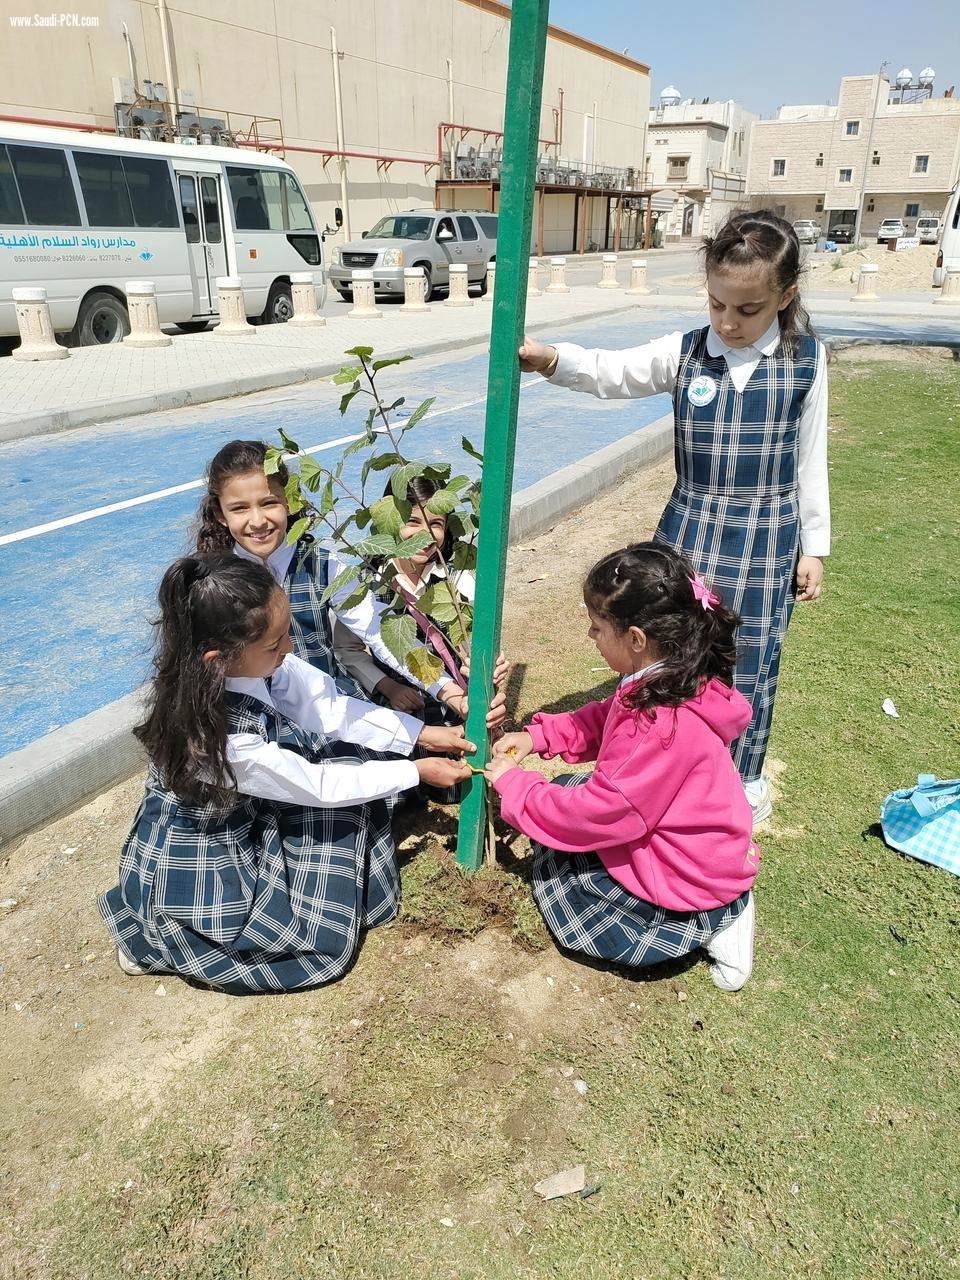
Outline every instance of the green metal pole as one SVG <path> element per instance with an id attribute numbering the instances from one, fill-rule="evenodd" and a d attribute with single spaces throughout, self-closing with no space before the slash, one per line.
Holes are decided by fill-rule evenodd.
<path id="1" fill-rule="evenodd" d="M 520 376 L 517 351 L 523 336 L 549 0 L 513 0 L 509 52 L 494 301 L 489 363 L 475 613 L 472 641 L 467 738 L 479 745 L 474 764 L 483 765 L 488 757 L 485 715 L 492 691 L 492 675 L 499 645 L 513 475 Z M 485 782 L 475 774 L 465 786 L 460 813 L 457 860 L 467 870 L 477 870 L 482 858 L 486 819 Z"/>

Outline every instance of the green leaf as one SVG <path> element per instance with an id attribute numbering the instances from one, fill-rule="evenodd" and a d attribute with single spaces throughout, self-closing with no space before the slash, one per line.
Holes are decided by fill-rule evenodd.
<path id="1" fill-rule="evenodd" d="M 390 486 L 395 497 L 401 501 L 407 501 L 407 493 L 411 479 L 426 473 L 427 465 L 423 463 L 409 462 L 397 468 L 390 478 Z"/>
<path id="2" fill-rule="evenodd" d="M 436 545 L 433 537 L 428 531 L 422 531 L 409 538 L 399 541 L 396 545 L 396 549 L 392 554 L 401 558 L 409 558 L 428 547 Z"/>
<path id="3" fill-rule="evenodd" d="M 477 561 L 477 548 L 475 543 L 460 541 L 455 544 L 453 556 L 452 567 L 458 572 L 475 570 Z"/>
<path id="4" fill-rule="evenodd" d="M 338 608 L 346 610 L 350 609 L 361 603 L 364 598 L 368 594 L 369 588 L 366 583 L 360 583 L 357 588 L 346 597 L 338 604 Z"/>
<path id="5" fill-rule="evenodd" d="M 302 510 L 306 504 L 300 492 L 299 478 L 295 473 L 289 476 L 284 488 L 286 501 L 290 514 L 295 514 Z"/>
<path id="6" fill-rule="evenodd" d="M 432 514 L 446 515 L 457 506 L 458 498 L 456 494 L 447 489 L 440 489 L 433 495 L 425 505 L 426 511 Z"/>
<path id="7" fill-rule="evenodd" d="M 356 346 L 346 350 L 344 354 L 353 355 L 360 359 L 366 359 L 373 355 L 374 349 L 368 346 Z"/>
<path id="8" fill-rule="evenodd" d="M 443 662 L 430 650 L 421 646 L 410 650 L 406 657 L 406 667 L 416 679 L 428 687 L 435 683 L 444 670 Z"/>
<path id="9" fill-rule="evenodd" d="M 461 439 L 461 448 L 467 453 L 482 464 L 483 460 L 483 456 L 471 443 L 464 435 Z"/>
<path id="10" fill-rule="evenodd" d="M 360 384 L 356 382 L 352 389 L 344 394 L 341 398 L 339 406 L 339 413 L 343 417 L 352 399 L 360 392 Z"/>
<path id="11" fill-rule="evenodd" d="M 362 565 L 349 565 L 338 574 L 327 586 L 324 590 L 321 597 L 321 603 L 325 604 L 338 592 L 345 586 L 357 580 L 362 572 Z"/>
<path id="12" fill-rule="evenodd" d="M 294 453 L 299 453 L 299 445 L 280 427 L 278 431 L 285 449 Z"/>
<path id="13" fill-rule="evenodd" d="M 417 424 L 429 411 L 435 402 L 436 397 L 431 397 L 420 404 L 413 412 L 404 424 L 404 431 L 408 430 Z"/>
<path id="14" fill-rule="evenodd" d="M 301 482 L 314 491 L 318 486 L 323 474 L 323 470 L 317 462 L 310 456 L 302 455 L 299 462 L 298 472 Z M 312 478 L 315 482 L 312 486 L 310 482 Z"/>
<path id="15" fill-rule="evenodd" d="M 460 626 L 460 621 L 457 617 L 445 626 L 447 636 L 451 644 L 458 649 L 466 649 L 469 645 L 470 635 L 472 631 L 473 615 L 472 607 L 460 608 L 466 627 L 466 631 Z"/>
<path id="16" fill-rule="evenodd" d="M 381 639 L 399 663 L 405 663 L 408 655 L 416 642 L 417 628 L 413 618 L 404 612 L 400 614 L 387 612 L 381 616 L 380 627 Z"/>
<path id="17" fill-rule="evenodd" d="M 464 475 L 458 475 L 452 479 L 448 480 L 445 487 L 454 493 L 458 493 L 463 487 L 469 483 L 469 477 Z"/>
<path id="18" fill-rule="evenodd" d="M 319 502 L 318 511 L 319 516 L 323 518 L 332 513 L 335 507 L 334 488 L 334 480 L 329 475 Z"/>
<path id="19" fill-rule="evenodd" d="M 400 456 L 393 451 L 375 455 L 369 460 L 369 464 L 370 470 L 379 471 L 386 469 L 387 467 L 402 462 Z"/>
<path id="20" fill-rule="evenodd" d="M 311 521 L 309 517 L 303 517 L 295 522 L 288 530 L 286 542 L 292 544 L 296 543 L 303 534 L 307 532 L 310 527 Z"/>
<path id="21" fill-rule="evenodd" d="M 354 518 L 358 529 L 364 529 L 370 522 L 371 516 L 370 509 L 366 507 L 357 508 Z"/>
<path id="22" fill-rule="evenodd" d="M 446 624 L 456 619 L 457 615 L 457 607 L 454 602 L 452 588 L 448 579 L 444 578 L 435 581 L 429 588 L 422 593 L 418 600 L 418 608 L 429 617 L 440 624 Z"/>
<path id="23" fill-rule="evenodd" d="M 354 547 L 355 553 L 365 558 L 393 557 L 399 550 L 399 545 L 396 538 L 392 535 L 380 533 L 370 536 L 356 543 Z"/>
<path id="24" fill-rule="evenodd" d="M 283 463 L 284 455 L 283 451 L 272 446 L 268 446 L 265 454 L 264 467 L 264 471 L 267 476 L 274 475 L 279 471 L 280 467 Z"/>
<path id="25" fill-rule="evenodd" d="M 407 354 L 399 357 L 385 359 L 374 361 L 372 365 L 373 373 L 383 368 L 409 361 L 413 359 L 412 355 Z"/>
<path id="26" fill-rule="evenodd" d="M 333 376 L 332 380 L 336 385 L 340 385 L 350 382 L 356 382 L 358 390 L 360 385 L 357 380 L 363 371 L 361 367 L 354 365 L 352 366 L 344 366 Z"/>
<path id="27" fill-rule="evenodd" d="M 368 412 L 365 424 L 365 429 L 372 438 L 374 422 L 379 418 L 379 408 L 375 404 Z"/>
<path id="28" fill-rule="evenodd" d="M 401 511 L 395 498 L 390 495 L 381 498 L 372 504 L 370 512 L 373 525 L 377 532 L 388 533 L 396 537 L 406 521 L 406 517 Z"/>
<path id="29" fill-rule="evenodd" d="M 341 465 L 350 456 L 375 443 L 377 438 L 375 434 L 369 430 L 348 444 L 341 455 L 340 461 Z"/>

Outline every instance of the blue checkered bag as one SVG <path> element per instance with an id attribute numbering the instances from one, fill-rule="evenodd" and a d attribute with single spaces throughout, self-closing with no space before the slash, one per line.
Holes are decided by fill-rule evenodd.
<path id="1" fill-rule="evenodd" d="M 915 858 L 935 865 L 960 876 L 960 779 L 938 780 L 933 774 L 920 774 L 916 787 L 893 792 L 882 802 L 880 818 L 884 838 L 890 846 Z"/>

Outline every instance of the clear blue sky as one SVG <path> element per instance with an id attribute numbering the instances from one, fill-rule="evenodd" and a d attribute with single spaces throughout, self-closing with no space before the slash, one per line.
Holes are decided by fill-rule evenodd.
<path id="1" fill-rule="evenodd" d="M 849 0 L 727 0 L 726 4 L 704 0 L 657 0 L 646 4 L 631 0 L 550 0 L 550 23 L 627 54 L 651 67 L 651 104 L 668 84 L 676 85 L 684 98 L 733 99 L 769 119 L 782 104 L 835 103 L 842 75 L 875 73 L 885 59 L 891 80 L 902 67 L 909 67 L 915 76 L 929 64 L 937 72 L 933 91 L 939 95 L 953 84 L 960 95 L 960 3 L 956 0 Z"/>

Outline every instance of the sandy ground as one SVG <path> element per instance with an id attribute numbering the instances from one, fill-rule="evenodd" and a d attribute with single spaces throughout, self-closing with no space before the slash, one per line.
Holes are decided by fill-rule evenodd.
<path id="1" fill-rule="evenodd" d="M 932 278 L 937 249 L 935 245 L 924 245 L 892 254 L 885 246 L 874 243 L 855 248 L 844 246 L 832 253 L 808 253 L 801 278 L 803 291 L 813 293 L 830 290 L 847 291 L 857 282 L 860 266 L 865 263 L 875 263 L 878 267 L 876 286 L 878 292 L 887 294 L 928 292 L 931 298 L 938 296 L 940 291 L 933 289 Z M 703 284 L 700 275 L 683 275 L 664 282 L 665 286 L 689 287 Z"/>

